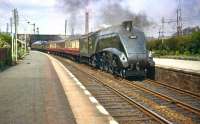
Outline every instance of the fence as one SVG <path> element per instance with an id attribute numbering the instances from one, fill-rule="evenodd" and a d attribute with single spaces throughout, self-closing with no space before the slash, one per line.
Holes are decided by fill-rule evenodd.
<path id="1" fill-rule="evenodd" d="M 9 48 L 0 48 L 0 70 L 4 69 L 6 66 L 11 65 L 12 61 L 11 54 L 11 49 Z"/>

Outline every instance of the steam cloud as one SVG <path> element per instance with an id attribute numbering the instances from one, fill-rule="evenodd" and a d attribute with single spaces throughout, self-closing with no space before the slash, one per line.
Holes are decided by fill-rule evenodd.
<path id="1" fill-rule="evenodd" d="M 82 21 L 82 25 L 84 23 L 83 19 L 78 18 L 77 16 L 80 16 L 80 12 L 84 12 L 88 5 L 87 5 L 88 3 L 86 2 L 90 1 L 89 5 L 90 4 L 92 4 L 95 6 L 99 4 L 104 4 L 98 10 L 99 11 L 94 13 L 99 15 L 98 16 L 95 20 L 99 22 L 97 23 L 109 25 L 113 25 L 121 23 L 122 21 L 129 20 L 133 20 L 133 21 L 136 27 L 143 28 L 147 27 L 152 24 L 147 18 L 147 17 L 144 13 L 142 14 L 137 14 L 133 13 L 127 9 L 122 7 L 121 2 L 123 1 L 121 0 L 106 0 L 108 1 L 102 0 L 57 0 L 59 4 L 59 5 L 64 11 L 70 15 L 69 22 L 71 26 L 72 27 L 74 27 L 78 24 L 80 24 L 80 20 Z M 95 8 L 91 8 L 96 10 L 98 9 Z M 98 27 L 97 25 L 96 27 Z"/>
<path id="2" fill-rule="evenodd" d="M 103 11 L 103 13 L 101 13 L 101 17 L 102 17 L 104 23 L 113 24 L 115 25 L 127 20 L 132 20 L 134 25 L 134 26 L 138 27 L 142 29 L 151 25 L 153 23 L 151 22 L 147 19 L 147 18 L 146 14 L 142 13 L 143 14 L 137 14 L 133 13 L 128 10 L 124 8 L 119 4 L 117 3 L 112 3 L 114 4 L 109 4 L 105 7 L 107 8 L 102 9 Z"/>

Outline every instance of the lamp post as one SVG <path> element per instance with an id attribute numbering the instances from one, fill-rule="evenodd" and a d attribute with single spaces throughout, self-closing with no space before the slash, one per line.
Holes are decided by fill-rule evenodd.
<path id="1" fill-rule="evenodd" d="M 33 26 L 33 36 L 34 34 L 33 38 L 35 41 L 35 36 L 36 28 L 35 30 L 36 24 L 35 23 L 31 23 L 29 20 L 27 23 L 32 26 Z"/>

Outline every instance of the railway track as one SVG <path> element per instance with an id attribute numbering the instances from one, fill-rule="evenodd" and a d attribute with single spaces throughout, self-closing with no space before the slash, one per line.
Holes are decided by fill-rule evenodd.
<path id="1" fill-rule="evenodd" d="M 187 106 L 187 108 L 199 115 L 200 115 L 200 95 L 192 93 L 191 92 L 180 89 L 170 86 L 163 84 L 160 83 L 152 80 L 146 80 L 141 83 L 142 82 L 133 82 L 136 84 L 144 88 L 149 89 L 154 92 L 161 95 L 166 98 L 174 102 L 183 106 Z"/>
<path id="2" fill-rule="evenodd" d="M 142 123 L 147 124 L 159 124 L 161 123 L 166 124 L 170 124 L 170 122 L 169 122 L 160 116 L 148 109 L 132 100 L 123 94 L 121 94 L 118 90 L 111 87 L 107 85 L 92 75 L 84 71 L 80 71 L 80 68 L 74 67 L 74 65 L 70 64 L 62 59 L 63 58 L 56 57 L 71 71 L 75 73 L 73 73 L 76 77 L 80 78 L 79 79 L 84 85 L 106 109 L 111 115 L 113 117 L 121 124 L 133 124 L 131 123 L 140 124 Z"/>
<path id="3" fill-rule="evenodd" d="M 82 82 L 84 85 L 106 109 L 111 115 L 113 117 L 121 124 L 131 124 L 133 123 L 138 124 L 145 123 L 152 124 L 163 123 L 167 124 L 171 123 L 169 122 L 160 116 L 155 113 L 154 113 L 143 106 L 138 104 L 134 101 L 133 101 L 128 97 L 118 91 L 118 90 L 111 87 L 107 85 L 93 76 L 89 74 L 88 73 L 84 73 L 84 76 L 80 76 L 83 77 L 87 77 L 85 76 L 87 74 L 88 77 L 90 77 L 90 83 L 85 83 L 84 79 L 83 78 Z M 77 75 L 78 77 L 81 75 Z"/>
<path id="4" fill-rule="evenodd" d="M 113 78 L 111 79 L 106 73 L 99 71 L 93 70 L 89 68 L 84 65 L 79 65 L 75 63 L 71 62 L 67 60 L 63 60 L 66 62 L 77 69 L 78 70 L 92 78 L 95 82 L 104 86 L 105 88 L 105 86 L 114 92 L 119 96 L 125 100 L 130 104 L 135 106 L 142 111 L 143 111 L 143 115 L 145 113 L 149 116 L 146 116 L 151 118 L 145 120 L 150 120 L 149 122 L 170 123 L 200 123 L 200 116 L 198 112 L 198 110 L 194 109 L 194 105 L 189 107 L 187 103 L 182 103 L 176 99 L 170 97 L 166 97 L 166 96 L 157 91 L 151 90 L 153 89 L 152 87 L 148 89 L 144 82 L 144 84 L 138 84 L 141 82 L 135 82 L 124 80 L 120 80 Z M 105 98 L 106 99 L 107 97 L 101 97 L 100 101 Z M 97 88 L 92 91 L 96 91 L 100 88 Z M 127 116 L 122 116 L 127 118 L 129 118 L 128 114 Z M 109 101 L 107 102 L 101 102 L 104 103 L 110 103 Z M 104 96 L 108 93 L 105 92 Z M 104 77 L 106 78 L 102 78 L 102 76 Z M 115 116 L 116 120 L 118 120 Z M 60 59 L 61 61 L 61 58 L 57 58 Z M 111 113 L 113 112 L 108 111 Z M 123 111 L 123 106 L 122 108 Z M 120 123 L 120 118 L 119 121 Z M 151 120 L 153 119 L 154 121 Z"/>
<path id="5" fill-rule="evenodd" d="M 142 82 L 149 83 L 161 86 L 168 89 L 178 91 L 176 92 L 187 94 L 193 97 L 195 97 L 199 99 L 200 99 L 200 94 L 197 94 L 190 91 L 181 89 L 170 85 L 165 83 L 156 81 L 154 80 L 147 79 Z"/>
<path id="6" fill-rule="evenodd" d="M 161 106 L 161 108 L 164 107 L 163 111 L 166 111 L 166 113 L 173 113 L 178 116 L 181 121 L 181 118 L 186 118 L 183 120 L 188 120 L 187 124 L 188 123 L 194 122 L 195 123 L 200 123 L 200 117 L 199 108 L 196 107 L 197 105 L 198 107 L 199 103 L 198 99 L 190 97 L 191 96 L 185 96 L 183 93 L 182 96 L 181 96 L 177 94 L 176 96 L 176 92 L 172 92 L 168 91 L 169 92 L 163 92 L 168 90 L 166 89 L 158 91 L 153 90 L 153 89 L 146 86 L 141 86 L 141 84 L 136 84 L 138 83 L 142 83 L 140 82 L 135 83 L 131 82 L 128 85 L 131 87 L 140 89 L 141 90 L 146 94 L 146 98 L 150 99 Z M 168 114 L 164 116 L 166 116 L 170 117 L 170 114 Z M 183 115 L 179 115 L 180 112 Z M 150 95 L 149 97 L 149 94 L 152 94 L 152 96 Z M 124 82 L 128 82 L 130 81 L 126 81 Z M 159 111 L 160 112 L 163 110 Z M 195 104 L 196 106 L 194 106 Z M 172 96 L 169 96 L 170 95 Z"/>

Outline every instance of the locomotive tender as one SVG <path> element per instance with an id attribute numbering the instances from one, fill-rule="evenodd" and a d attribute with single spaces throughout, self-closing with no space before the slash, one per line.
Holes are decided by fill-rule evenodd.
<path id="1" fill-rule="evenodd" d="M 104 29 L 85 35 L 70 36 L 70 37 L 62 41 L 54 41 L 50 42 L 42 47 L 42 50 L 51 53 L 58 55 L 64 56 L 82 62 L 86 63 L 94 67 L 99 68 L 108 72 L 119 75 L 123 78 L 133 76 L 145 77 L 149 70 L 154 69 L 154 64 L 153 59 L 149 56 L 147 51 L 146 46 L 145 36 L 143 32 L 133 26 L 132 21 L 126 21 L 120 25 L 112 26 L 108 28 Z M 34 48 L 34 44 L 32 47 Z"/>

